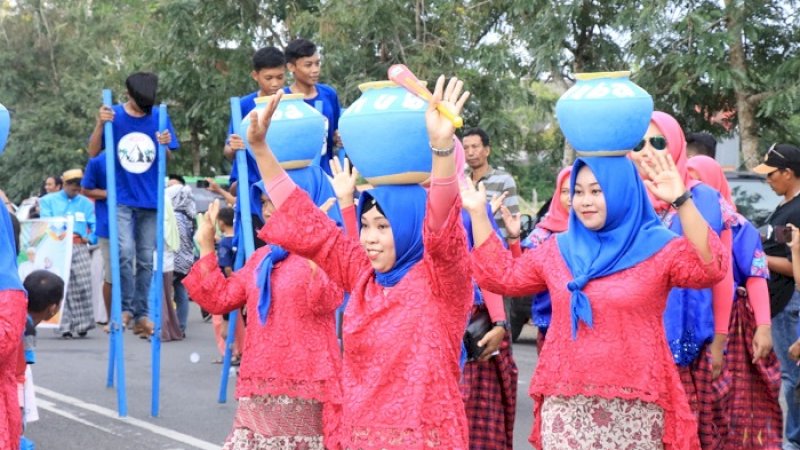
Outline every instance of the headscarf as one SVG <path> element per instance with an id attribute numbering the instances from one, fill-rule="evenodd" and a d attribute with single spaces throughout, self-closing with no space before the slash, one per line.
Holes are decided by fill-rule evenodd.
<path id="1" fill-rule="evenodd" d="M 735 210 L 736 208 L 732 198 L 730 186 L 721 167 L 714 158 L 704 155 L 700 155 L 692 157 L 688 161 L 688 168 L 694 170 L 697 174 L 701 182 L 717 190 L 720 194 L 729 204 Z"/>
<path id="2" fill-rule="evenodd" d="M 196 207 L 192 191 L 190 187 L 185 185 L 177 184 L 176 185 L 170 186 L 166 188 L 165 192 L 171 203 L 173 208 L 176 213 L 180 212 L 185 214 L 192 218 L 196 217 Z"/>
<path id="3" fill-rule="evenodd" d="M 271 303 L 271 275 L 275 265 L 287 258 L 289 254 L 286 250 L 279 246 L 270 244 L 270 251 L 260 263 L 256 272 L 256 283 L 260 290 L 259 301 L 257 307 L 260 322 L 262 326 L 266 324 Z M 297 186 L 306 191 L 316 205 L 320 206 L 329 199 L 337 197 L 327 177 L 319 166 L 310 166 L 303 168 L 288 170 L 287 173 Z M 257 205 L 252 213 L 257 214 L 263 221 L 261 195 L 268 195 L 262 180 L 250 186 L 251 204 L 257 198 Z M 328 215 L 339 227 L 343 227 L 343 220 L 338 204 L 334 204 L 328 211 Z"/>
<path id="4" fill-rule="evenodd" d="M 570 305 L 573 340 L 577 337 L 578 323 L 582 320 L 587 326 L 592 327 L 592 313 L 589 299 L 582 290 L 591 280 L 613 274 L 634 266 L 651 257 L 677 236 L 662 225 L 650 204 L 645 187 L 633 163 L 627 157 L 584 157 L 576 160 L 570 178 L 570 192 L 574 193 L 576 179 L 581 167 L 589 166 L 601 187 L 605 198 L 607 213 L 606 222 L 601 230 L 593 231 L 586 228 L 578 218 L 573 208 L 570 213 L 568 230 L 556 236 L 561 254 L 573 277 L 567 286 L 571 293 Z"/>
<path id="5" fill-rule="evenodd" d="M 0 209 L 0 291 L 9 290 L 23 290 L 23 286 L 18 274 L 17 259 L 17 245 L 15 232 L 7 208 L 3 205 Z"/>
<path id="6" fill-rule="evenodd" d="M 158 84 L 158 78 L 155 74 L 147 72 L 137 72 L 129 76 L 126 80 L 126 86 L 129 94 L 139 108 L 147 115 L 151 114 L 153 107 L 155 103 Z"/>
<path id="7" fill-rule="evenodd" d="M 554 233 L 559 233 L 567 230 L 569 215 L 569 211 L 562 206 L 560 199 L 560 193 L 565 180 L 572 173 L 572 166 L 562 169 L 557 176 L 555 190 L 547 213 L 537 225 L 538 228 L 542 228 Z"/>
<path id="8" fill-rule="evenodd" d="M 425 216 L 427 195 L 426 191 L 420 185 L 387 185 L 377 187 L 363 192 L 359 200 L 357 215 L 361 217 L 364 205 L 372 198 L 379 205 L 390 224 L 395 246 L 396 260 L 394 266 L 387 272 L 376 272 L 376 280 L 382 287 L 391 287 L 397 284 L 410 269 L 415 264 L 423 258 L 423 241 L 422 237 L 424 216 Z"/>
<path id="9" fill-rule="evenodd" d="M 651 117 L 651 123 L 655 124 L 667 141 L 667 148 L 687 189 L 690 189 L 699 182 L 691 179 L 688 172 L 688 160 L 686 150 L 686 145 L 684 133 L 680 125 L 674 117 L 666 113 L 658 111 L 654 111 Z M 672 205 L 655 197 L 648 190 L 648 194 L 656 211 L 663 211 L 669 209 Z"/>

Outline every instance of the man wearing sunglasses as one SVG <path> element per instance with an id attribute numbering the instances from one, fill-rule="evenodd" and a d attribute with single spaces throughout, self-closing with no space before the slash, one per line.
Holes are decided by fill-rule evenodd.
<path id="1" fill-rule="evenodd" d="M 800 227 L 800 148 L 789 144 L 778 144 L 772 146 L 765 155 L 763 163 L 753 169 L 754 172 L 765 175 L 768 183 L 774 192 L 785 198 L 768 218 L 767 233 L 763 246 L 770 272 L 770 278 L 768 283 L 772 318 L 772 333 L 775 351 L 781 363 L 781 373 L 784 395 L 787 405 L 784 449 L 800 450 L 800 401 L 796 398 L 795 390 L 800 380 L 800 368 L 789 357 L 788 348 L 797 338 L 800 309 L 800 294 L 795 287 L 789 250 L 786 237 L 783 232 L 788 223 Z"/>

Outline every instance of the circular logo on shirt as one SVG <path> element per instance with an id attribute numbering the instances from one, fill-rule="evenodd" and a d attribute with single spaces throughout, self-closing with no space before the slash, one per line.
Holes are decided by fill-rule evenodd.
<path id="1" fill-rule="evenodd" d="M 125 170 L 132 173 L 139 174 L 146 172 L 151 166 L 155 160 L 156 154 L 156 149 L 155 144 L 152 138 L 145 134 L 140 132 L 131 132 L 122 137 L 117 146 L 118 159 Z"/>

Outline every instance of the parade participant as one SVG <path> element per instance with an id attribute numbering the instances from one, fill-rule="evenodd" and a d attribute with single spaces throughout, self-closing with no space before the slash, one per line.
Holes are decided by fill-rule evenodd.
<path id="1" fill-rule="evenodd" d="M 726 403 L 729 399 L 731 376 L 729 371 L 725 370 L 723 353 L 727 336 L 734 293 L 733 270 L 729 264 L 725 278 L 709 289 L 676 289 L 671 292 L 664 318 L 667 338 L 692 409 L 698 417 L 700 439 L 704 449 L 716 449 L 727 432 Z M 686 145 L 683 132 L 677 121 L 670 115 L 657 111 L 652 114 L 650 125 L 639 145 L 629 154 L 643 179 L 647 180 L 646 162 L 661 154 L 670 156 L 683 180 L 693 196 L 694 202 L 704 219 L 719 236 L 728 254 L 731 254 L 731 228 L 736 222 L 735 213 L 717 191 L 691 178 L 687 168 Z M 682 224 L 676 209 L 667 202 L 651 197 L 652 203 L 663 224 L 676 233 L 680 232 Z"/>
<path id="2" fill-rule="evenodd" d="M 780 365 L 772 349 L 771 324 L 767 283 L 769 275 L 758 229 L 737 212 L 737 222 L 732 229 L 732 259 L 736 289 L 733 309 L 730 322 L 726 359 L 726 365 L 732 376 L 730 408 L 724 414 L 730 416 L 728 433 L 723 440 L 723 448 L 732 450 L 741 448 L 762 449 L 781 449 L 782 414 L 778 400 L 780 388 Z M 688 169 L 692 176 L 718 191 L 731 208 L 735 210 L 729 186 L 721 167 L 713 158 L 703 155 L 699 155 L 688 159 Z"/>
<path id="3" fill-rule="evenodd" d="M 180 240 L 178 249 L 175 253 L 174 261 L 173 284 L 174 299 L 176 306 L 176 312 L 181 332 L 185 334 L 188 319 L 189 307 L 189 298 L 182 281 L 191 268 L 194 262 L 194 243 L 193 239 L 195 220 L 197 214 L 195 201 L 191 188 L 186 185 L 183 177 L 176 175 L 170 175 L 170 180 L 166 192 L 168 199 L 172 205 L 178 230 L 178 235 Z"/>
<path id="4" fill-rule="evenodd" d="M 107 193 L 106 186 L 107 182 L 105 152 L 102 152 L 87 163 L 81 183 L 81 194 L 94 201 L 96 226 L 94 230 L 102 256 L 103 266 L 103 282 L 102 293 L 107 317 L 111 317 L 111 294 L 112 272 L 110 256 L 108 216 Z M 109 327 L 105 324 L 104 331 L 109 332 Z"/>
<path id="5" fill-rule="evenodd" d="M 234 229 L 235 213 L 232 207 L 221 207 L 217 215 L 217 224 L 220 235 L 217 245 L 216 253 L 219 267 L 227 279 L 233 274 L 236 256 L 235 233 Z M 229 327 L 229 313 L 211 315 L 212 325 L 220 357 L 213 360 L 214 364 L 222 364 L 227 344 L 226 340 Z M 245 325 L 242 314 L 237 314 L 237 321 L 235 329 L 235 337 L 231 346 L 231 365 L 239 365 L 243 345 L 245 337 Z M 259 208 L 254 211 L 259 217 L 263 217 Z M 261 204 L 260 198 L 257 204 Z"/>
<path id="6" fill-rule="evenodd" d="M 64 339 L 70 339 L 76 336 L 85 337 L 90 329 L 94 328 L 95 324 L 91 294 L 91 267 L 88 243 L 95 226 L 95 215 L 94 206 L 88 198 L 80 194 L 83 174 L 82 169 L 72 169 L 63 173 L 64 189 L 47 195 L 40 200 L 41 218 L 73 217 L 72 256 L 70 270 L 70 277 L 59 330 Z"/>
<path id="7" fill-rule="evenodd" d="M 267 46 L 257 50 L 252 57 L 252 69 L 250 76 L 258 86 L 257 90 L 240 98 L 241 117 L 245 117 L 256 107 L 255 98 L 272 95 L 284 87 L 285 79 L 286 64 L 283 52 L 274 46 Z M 237 132 L 239 124 L 235 124 L 231 122 L 228 130 L 229 138 L 225 143 L 224 154 L 228 159 L 232 159 L 235 151 L 245 149 L 245 144 L 241 136 Z M 251 154 L 246 152 L 248 179 L 248 186 L 260 181 L 257 166 Z M 230 192 L 233 196 L 237 196 L 236 185 L 238 178 L 238 171 L 234 163 L 229 178 Z M 259 215 L 255 211 L 253 215 Z"/>
<path id="8" fill-rule="evenodd" d="M 331 176 L 329 161 L 335 156 L 335 149 L 342 146 L 338 131 L 338 125 L 341 112 L 337 92 L 333 87 L 319 82 L 321 67 L 321 57 L 315 44 L 307 39 L 295 39 L 286 46 L 286 59 L 287 67 L 293 78 L 293 83 L 289 86 L 283 88 L 284 93 L 301 93 L 305 96 L 304 101 L 326 117 L 328 124 L 325 152 L 321 157 L 319 164 Z"/>
<path id="9" fill-rule="evenodd" d="M 18 367 L 18 357 L 23 350 L 21 340 L 25 326 L 27 305 L 26 294 L 18 277 L 16 258 L 17 239 L 8 212 L 5 208 L 0 208 L 0 449 L 18 449 L 22 426 L 18 395 L 16 372 Z"/>
<path id="10" fill-rule="evenodd" d="M 696 209 L 674 164 L 663 154 L 653 159 L 647 169 L 652 181 L 646 181 L 647 189 L 660 200 L 676 204 L 684 226 L 682 239 L 661 225 L 631 162 L 622 156 L 582 157 L 576 160 L 571 177 L 572 207 L 567 231 L 514 259 L 492 235 L 487 219 L 480 213 L 486 200 L 484 190 L 461 193 L 472 217 L 476 248 L 473 253 L 473 274 L 481 285 L 506 295 L 526 295 L 547 289 L 552 297 L 553 314 L 545 348 L 540 357 L 530 390 L 535 402 L 535 422 L 530 441 L 539 449 L 554 449 L 574 440 L 576 445 L 603 449 L 635 448 L 698 449 L 695 419 L 690 411 L 664 335 L 662 320 L 667 295 L 671 286 L 706 287 L 722 278 L 729 258 Z M 632 346 L 629 335 L 638 336 Z"/>
<path id="11" fill-rule="evenodd" d="M 341 304 L 343 293 L 315 263 L 275 245 L 267 245 L 256 250 L 243 267 L 226 278 L 219 268 L 214 249 L 215 224 L 219 208 L 216 200 L 209 209 L 197 232 L 201 257 L 184 281 L 192 299 L 213 314 L 221 314 L 245 307 L 249 318 L 236 393 L 239 403 L 233 429 L 223 449 L 306 448 L 316 450 L 336 447 L 336 429 L 340 415 L 341 389 L 339 382 L 341 364 L 335 330 L 334 310 Z M 292 170 L 294 181 L 313 196 L 316 204 L 321 205 L 335 195 L 323 172 L 317 166 Z M 256 183 L 250 193 L 264 205 L 259 210 L 265 222 L 269 221 L 275 208 L 262 183 Z M 336 209 L 330 215 L 341 223 L 341 217 Z"/>
<path id="12" fill-rule="evenodd" d="M 153 324 L 148 315 L 148 300 L 153 268 L 153 254 L 156 247 L 156 227 L 158 172 L 156 161 L 157 142 L 172 150 L 179 148 L 176 134 L 168 117 L 165 133 L 159 133 L 159 110 L 155 107 L 158 79 L 154 73 L 139 72 L 131 75 L 126 79 L 128 101 L 111 107 L 102 106 L 99 110 L 95 126 L 88 143 L 88 152 L 92 158 L 104 148 L 104 123 L 112 122 L 114 147 L 116 160 L 117 220 L 119 224 L 120 272 L 122 299 L 122 318 L 124 326 L 134 320 L 134 333 L 148 336 L 153 333 Z M 134 259 L 137 268 L 134 272 Z"/>
<path id="13" fill-rule="evenodd" d="M 426 115 L 427 128 L 433 159 L 429 195 L 419 185 L 387 185 L 363 192 L 357 207 L 360 224 L 360 242 L 337 231 L 333 223 L 316 210 L 305 194 L 291 183 L 264 140 L 270 120 L 268 112 L 253 116 L 248 139 L 271 197 L 277 209 L 261 233 L 265 239 L 316 262 L 335 282 L 351 295 L 343 319 L 343 409 L 340 439 L 342 448 L 378 449 L 467 448 L 468 426 L 458 385 L 461 344 L 472 296 L 466 238 L 460 219 L 460 207 L 453 155 L 454 126 L 435 107 L 441 102 L 457 115 L 468 97 L 468 92 L 461 95 L 462 83 L 452 78 L 445 93 L 444 77 L 440 77 Z M 298 229 L 304 238 L 297 239 Z"/>
<path id="14" fill-rule="evenodd" d="M 518 238 L 508 240 L 509 247 L 515 257 L 519 256 L 523 249 L 531 249 L 539 246 L 556 234 L 567 230 L 570 206 L 570 188 L 568 183 L 572 168 L 566 167 L 560 171 L 556 178 L 556 185 L 547 214 L 536 225 L 533 231 L 521 242 Z M 548 292 L 542 292 L 534 295 L 531 308 L 531 315 L 534 325 L 538 328 L 537 349 L 541 352 L 552 316 L 551 300 Z M 520 228 L 519 214 L 512 214 L 508 208 L 501 208 L 505 223 L 510 225 L 509 230 L 512 236 L 519 236 Z"/>

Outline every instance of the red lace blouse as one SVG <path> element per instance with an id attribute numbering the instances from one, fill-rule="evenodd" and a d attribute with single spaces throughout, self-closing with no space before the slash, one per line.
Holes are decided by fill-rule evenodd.
<path id="1" fill-rule="evenodd" d="M 19 440 L 22 428 L 17 382 L 18 354 L 23 344 L 22 340 L 27 313 L 27 300 L 24 292 L 20 290 L 1 290 L 0 295 L 0 449 L 10 449 L 19 447 Z"/>
<path id="2" fill-rule="evenodd" d="M 332 283 L 323 271 L 304 258 L 292 254 L 274 266 L 271 281 L 272 300 L 267 325 L 261 325 L 257 309 L 260 291 L 255 278 L 258 266 L 270 250 L 268 245 L 257 250 L 247 261 L 244 267 L 225 278 L 218 266 L 216 254 L 209 254 L 197 261 L 183 282 L 192 298 L 211 314 L 223 314 L 245 306 L 249 317 L 236 392 L 236 398 L 269 395 L 285 395 L 339 405 L 341 399 L 339 376 L 341 369 L 340 352 L 336 338 L 334 310 L 343 300 L 343 291 Z"/>
<path id="3" fill-rule="evenodd" d="M 432 231 L 430 203 L 425 218 L 423 259 L 413 267 L 397 285 L 386 289 L 378 284 L 368 258 L 357 239 L 342 235 L 328 218 L 316 208 L 305 193 L 296 188 L 285 202 L 277 209 L 261 232 L 261 237 L 318 263 L 333 280 L 351 294 L 343 319 L 343 411 L 340 441 L 344 449 L 467 449 L 468 427 L 458 383 L 460 372 L 458 361 L 468 312 L 472 304 L 472 285 L 470 281 L 466 238 L 461 219 L 460 198 L 445 207 L 449 213 L 442 227 Z"/>
<path id="4" fill-rule="evenodd" d="M 560 254 L 556 240 L 552 239 L 514 259 L 494 236 L 472 252 L 473 275 L 481 286 L 504 295 L 519 296 L 549 290 L 552 300 L 552 323 L 547 335 L 547 343 L 539 359 L 529 392 L 535 403 L 535 420 L 530 440 L 539 449 L 541 431 L 540 410 L 545 396 L 597 396 L 605 398 L 638 399 L 659 405 L 665 412 L 664 446 L 666 450 L 699 450 L 696 420 L 691 411 L 665 337 L 663 315 L 669 290 L 673 287 L 702 288 L 709 287 L 723 278 L 729 263 L 729 255 L 714 232 L 709 232 L 708 237 L 714 258 L 708 265 L 702 261 L 692 245 L 684 238 L 675 239 L 650 258 L 636 266 L 609 276 L 590 281 L 583 291 L 590 298 L 594 322 L 593 328 L 580 324 L 576 341 L 571 338 L 570 317 L 570 295 L 567 284 L 573 277 Z"/>

